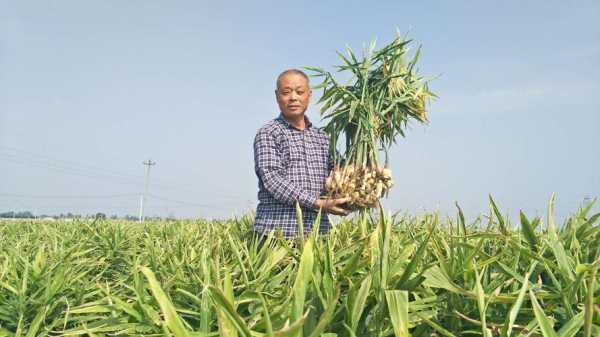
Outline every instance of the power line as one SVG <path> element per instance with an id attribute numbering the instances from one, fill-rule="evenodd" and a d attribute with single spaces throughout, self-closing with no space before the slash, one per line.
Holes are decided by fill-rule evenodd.
<path id="1" fill-rule="evenodd" d="M 79 162 L 71 160 L 67 160 L 53 157 L 47 155 L 24 150 L 12 147 L 4 146 L 0 146 L 0 149 L 4 148 L 5 149 L 14 152 L 18 152 L 27 156 L 32 157 L 42 158 L 46 161 L 53 161 L 59 165 L 82 168 L 88 170 L 103 172 L 105 174 L 109 174 L 115 176 L 120 176 L 130 178 L 138 179 L 141 177 L 138 175 L 129 173 L 125 173 L 120 171 L 112 170 L 106 168 Z"/>
<path id="2" fill-rule="evenodd" d="M 108 169 L 92 165 L 82 163 L 70 160 L 66 160 L 28 151 L 23 150 L 12 147 L 0 146 L 0 149 L 4 148 L 14 152 L 20 152 L 20 154 L 10 153 L 0 153 L 0 156 L 8 156 L 14 160 L 16 159 L 22 163 L 31 164 L 47 168 L 63 170 L 67 170 L 68 173 L 85 173 L 87 177 L 103 177 L 125 179 L 130 182 L 134 179 L 136 180 L 135 184 L 140 184 L 143 178 L 142 176 Z M 182 188 L 179 186 L 173 186 L 172 184 L 162 183 L 154 183 L 153 186 L 158 186 L 164 188 Z M 19 157 L 25 154 L 25 158 Z"/>
<path id="3" fill-rule="evenodd" d="M 4 153 L 0 152 L 0 157 L 4 157 L 3 161 L 9 162 L 42 168 L 49 169 L 71 175 L 89 178 L 96 180 L 99 178 L 119 184 L 127 184 L 139 186 L 142 182 L 142 177 L 135 175 L 102 168 L 69 160 L 59 159 L 45 155 L 19 149 L 12 147 L 0 146 L 0 150 L 3 148 L 13 152 L 21 152 L 19 153 Z M 159 183 L 155 180 L 152 185 L 154 188 L 182 190 L 189 192 L 196 192 L 188 187 L 162 182 L 158 179 Z M 213 194 L 214 197 L 238 200 L 241 200 L 245 198 L 235 195 L 218 194 Z"/>
<path id="4" fill-rule="evenodd" d="M 143 177 L 83 164 L 70 160 L 63 160 L 40 154 L 11 147 L 0 146 L 0 157 L 2 161 L 34 167 L 53 170 L 67 175 L 84 177 L 100 181 L 109 181 L 113 183 L 133 185 L 139 187 L 142 183 L 141 178 Z M 5 197 L 17 199 L 40 199 L 53 200 L 60 199 L 73 200 L 74 205 L 79 199 L 86 200 L 94 200 L 124 198 L 140 195 L 137 193 L 130 193 L 99 195 L 31 195 L 15 193 L 3 193 L 0 197 Z M 146 197 L 177 204 L 179 206 L 167 206 L 171 208 L 188 208 L 197 207 L 203 209 L 229 209 L 229 207 L 221 205 L 228 204 L 230 205 L 236 202 L 216 202 L 220 205 L 214 204 L 207 204 L 176 199 L 161 196 L 154 194 L 151 195 L 146 193 Z M 188 188 L 153 182 L 151 187 L 161 189 L 177 189 L 189 191 L 196 193 L 199 191 Z M 238 196 L 218 194 L 211 193 L 212 200 L 216 198 L 225 198 L 231 200 L 236 200 L 248 204 L 249 200 L 244 197 Z M 143 190 L 146 192 L 150 184 L 147 179 Z M 99 205 L 95 207 L 113 208 L 113 207 L 105 205 Z M 154 165 L 153 161 L 148 167 Z M 71 205 L 67 205 L 63 207 L 68 207 Z M 127 205 L 125 208 L 130 209 Z"/>
<path id="5" fill-rule="evenodd" d="M 103 199 L 107 199 L 126 198 L 139 196 L 139 193 L 130 193 L 106 195 L 35 195 L 11 193 L 0 193 L 0 198 L 34 199 L 49 199 L 68 200 L 73 199 L 75 202 L 82 199 L 86 200 Z M 222 202 L 218 204 L 199 203 L 197 202 L 171 198 L 148 193 L 146 198 L 169 202 L 177 204 L 210 209 L 213 208 L 218 208 L 222 209 L 229 208 L 226 206 L 219 206 L 222 205 L 230 205 L 235 202 Z M 246 204 L 251 204 L 255 202 L 249 199 L 242 203 Z"/>
<path id="6" fill-rule="evenodd" d="M 115 198 L 136 196 L 139 194 L 135 193 L 122 194 L 106 195 L 36 195 L 14 194 L 10 194 L 0 193 L 0 197 L 8 197 L 23 198 L 46 199 L 96 199 Z"/>
<path id="7" fill-rule="evenodd" d="M 174 199 L 162 197 L 151 194 L 149 194 L 148 197 L 159 200 L 173 202 L 179 204 L 186 205 L 203 208 L 214 209 L 224 209 L 229 207 L 222 206 L 218 206 L 214 204 L 197 203 L 195 202 L 185 201 Z"/>
<path id="8" fill-rule="evenodd" d="M 0 153 L 0 157 L 4 156 L 3 162 L 9 162 L 19 164 L 23 164 L 30 167 L 35 167 L 57 171 L 68 175 L 89 178 L 95 180 L 101 179 L 103 181 L 109 181 L 113 183 L 120 184 L 126 184 L 139 186 L 141 183 L 141 177 L 139 182 L 134 182 L 126 178 L 127 180 L 123 178 L 113 176 L 98 174 L 90 173 L 76 169 L 66 167 L 62 167 L 47 163 L 33 161 L 30 159 L 23 159 L 11 157 L 6 157 L 7 155 Z"/>

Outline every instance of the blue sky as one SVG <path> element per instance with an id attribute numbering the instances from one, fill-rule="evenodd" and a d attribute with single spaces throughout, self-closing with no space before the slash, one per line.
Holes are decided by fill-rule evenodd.
<path id="1" fill-rule="evenodd" d="M 397 183 L 386 202 L 387 209 L 415 213 L 438 209 L 444 214 L 454 214 L 454 201 L 458 201 L 471 217 L 488 210 L 487 196 L 490 192 L 504 211 L 514 217 L 520 209 L 531 215 L 543 215 L 551 192 L 557 192 L 557 214 L 561 217 L 573 211 L 586 198 L 600 195 L 600 38 L 600 4 L 596 1 L 560 2 L 556 1 L 460 2 L 341 1 L 313 2 L 102 1 L 0 1 L 0 196 L 0 211 L 14 209 L 48 213 L 67 212 L 136 214 L 143 183 L 143 160 L 150 158 L 158 163 L 152 169 L 147 214 L 187 217 L 225 217 L 246 212 L 256 204 L 257 180 L 253 170 L 252 143 L 257 128 L 278 114 L 273 92 L 276 75 L 286 68 L 310 65 L 330 69 L 339 62 L 335 53 L 348 45 L 357 50 L 376 37 L 380 46 L 392 40 L 396 27 L 423 45 L 420 72 L 435 78 L 430 87 L 441 97 L 430 106 L 430 126 L 414 125 L 391 151 L 391 164 Z M 316 93 L 307 115 L 320 125 Z"/>

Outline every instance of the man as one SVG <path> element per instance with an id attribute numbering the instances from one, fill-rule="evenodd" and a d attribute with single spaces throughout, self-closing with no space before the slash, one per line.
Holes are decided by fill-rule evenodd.
<path id="1" fill-rule="evenodd" d="M 298 69 L 289 69 L 280 74 L 277 80 L 275 94 L 281 112 L 279 116 L 259 129 L 254 140 L 254 151 L 255 171 L 259 181 L 258 203 L 253 231 L 262 236 L 261 242 L 270 231 L 280 229 L 286 239 L 299 235 L 297 226 L 295 204 L 299 203 L 302 209 L 305 235 L 310 233 L 319 209 L 323 209 L 318 233 L 325 233 L 331 228 L 327 213 L 346 216 L 349 212 L 340 206 L 349 199 L 329 199 L 322 197 L 325 181 L 333 166 L 329 152 L 329 140 L 326 133 L 312 124 L 305 115 L 312 93 L 307 75 Z"/>

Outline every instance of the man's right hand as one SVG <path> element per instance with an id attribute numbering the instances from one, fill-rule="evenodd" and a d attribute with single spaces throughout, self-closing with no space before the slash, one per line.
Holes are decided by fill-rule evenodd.
<path id="1" fill-rule="evenodd" d="M 349 214 L 351 211 L 344 209 L 341 205 L 351 200 L 348 198 L 340 198 L 336 199 L 328 198 L 318 198 L 315 202 L 315 209 L 319 209 L 321 208 L 325 211 L 332 214 L 344 216 Z"/>

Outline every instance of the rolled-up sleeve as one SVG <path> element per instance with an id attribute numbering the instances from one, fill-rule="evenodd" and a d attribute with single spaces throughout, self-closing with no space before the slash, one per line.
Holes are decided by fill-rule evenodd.
<path id="1" fill-rule="evenodd" d="M 317 197 L 312 195 L 285 177 L 285 170 L 282 164 L 281 154 L 277 147 L 274 136 L 263 130 L 259 130 L 254 141 L 254 152 L 255 170 L 259 178 L 267 191 L 278 201 L 288 205 L 293 205 L 297 200 L 302 207 L 313 209 Z"/>

